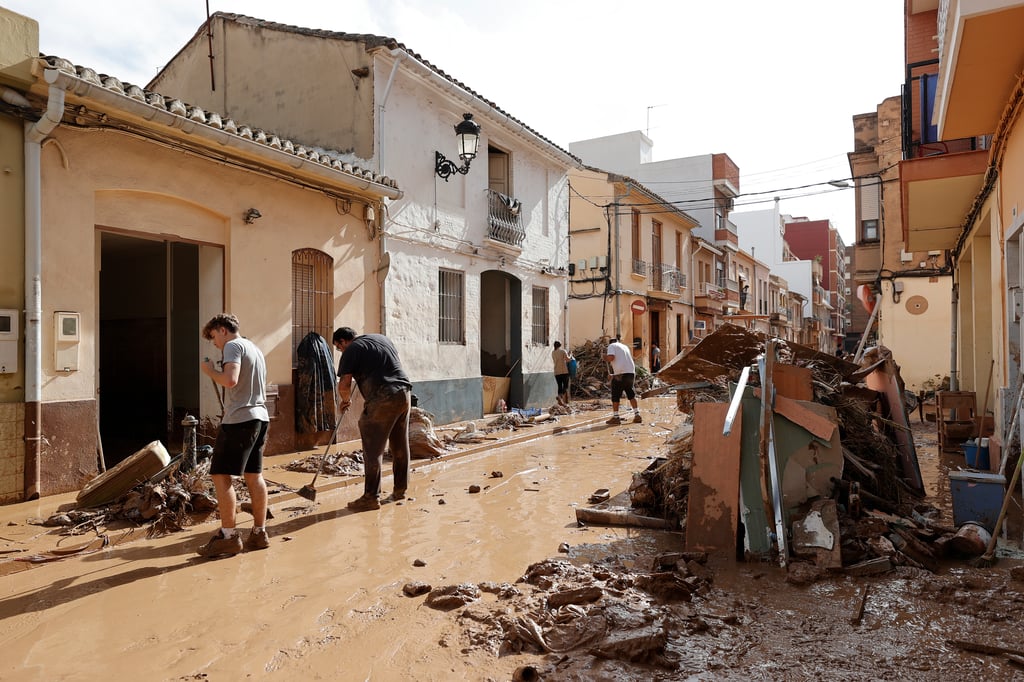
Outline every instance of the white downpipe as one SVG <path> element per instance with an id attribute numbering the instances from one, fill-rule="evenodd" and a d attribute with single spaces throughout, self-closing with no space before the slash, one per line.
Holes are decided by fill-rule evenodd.
<path id="1" fill-rule="evenodd" d="M 60 124 L 64 111 L 65 91 L 54 85 L 56 72 L 48 69 L 44 75 L 50 86 L 47 107 L 39 121 L 25 124 L 25 378 L 25 396 L 26 410 L 35 412 L 34 420 L 30 414 L 25 423 L 34 423 L 33 433 L 26 433 L 25 498 L 29 500 L 38 498 L 40 494 L 40 458 L 42 431 L 40 415 L 42 374 L 41 365 L 41 329 L 42 307 L 41 274 L 41 142 Z"/>
<path id="2" fill-rule="evenodd" d="M 407 56 L 402 51 L 397 57 L 394 62 L 377 110 L 377 123 L 376 127 L 377 143 L 377 163 L 378 173 L 385 173 L 385 137 L 383 130 L 385 117 L 384 113 L 394 81 L 401 63 Z M 379 302 L 380 334 L 387 335 L 387 290 L 386 277 L 380 279 L 379 290 L 380 301 Z M 386 232 L 384 223 L 386 213 L 381 205 L 379 208 L 378 227 L 380 237 L 379 244 L 378 263 L 383 263 L 387 253 Z"/>

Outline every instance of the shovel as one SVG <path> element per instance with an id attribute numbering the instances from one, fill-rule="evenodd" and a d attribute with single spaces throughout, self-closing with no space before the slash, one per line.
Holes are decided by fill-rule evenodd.
<path id="1" fill-rule="evenodd" d="M 301 497 L 315 502 L 317 492 L 315 488 L 315 483 L 321 472 L 332 444 L 334 443 L 341 426 L 343 417 L 346 413 L 348 408 L 344 408 L 341 412 L 337 420 L 337 424 L 333 433 L 326 447 L 320 463 L 311 483 L 304 486 L 296 492 Z"/>

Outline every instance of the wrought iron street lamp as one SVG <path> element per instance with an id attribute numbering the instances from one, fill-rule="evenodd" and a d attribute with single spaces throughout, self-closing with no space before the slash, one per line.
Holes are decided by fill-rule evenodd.
<path id="1" fill-rule="evenodd" d="M 464 161 L 461 167 L 445 157 L 441 152 L 435 151 L 435 173 L 447 182 L 452 174 L 457 173 L 465 175 L 470 167 L 470 163 L 477 153 L 479 141 L 480 127 L 473 119 L 473 114 L 463 113 L 463 120 L 455 127 L 460 161 Z"/>

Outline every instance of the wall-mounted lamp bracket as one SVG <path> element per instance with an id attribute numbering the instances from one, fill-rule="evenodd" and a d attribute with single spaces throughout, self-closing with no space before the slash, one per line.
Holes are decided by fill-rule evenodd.
<path id="1" fill-rule="evenodd" d="M 435 170 L 436 174 L 447 182 L 450 176 L 456 173 L 464 175 L 468 173 L 470 166 L 470 159 L 465 160 L 464 165 L 460 167 L 448 159 L 440 151 L 435 151 Z"/>

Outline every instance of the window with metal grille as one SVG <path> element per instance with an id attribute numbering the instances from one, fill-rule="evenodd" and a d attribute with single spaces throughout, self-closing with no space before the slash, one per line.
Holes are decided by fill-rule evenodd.
<path id="1" fill-rule="evenodd" d="M 333 258 L 317 249 L 302 249 L 292 252 L 292 368 L 297 366 L 296 350 L 301 341 L 310 332 L 316 332 L 330 344 L 332 336 L 333 266 Z"/>
<path id="2" fill-rule="evenodd" d="M 532 315 L 532 340 L 534 344 L 543 345 L 547 345 L 549 341 L 548 298 L 548 289 L 541 287 L 533 287 Z"/>
<path id="3" fill-rule="evenodd" d="M 465 344 L 464 281 L 464 276 L 462 272 L 440 269 L 439 274 L 439 308 L 438 327 L 439 343 Z"/>

